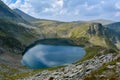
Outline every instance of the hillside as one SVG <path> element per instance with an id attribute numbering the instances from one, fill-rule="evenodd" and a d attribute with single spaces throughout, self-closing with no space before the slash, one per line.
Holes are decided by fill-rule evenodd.
<path id="1" fill-rule="evenodd" d="M 7 6 L 0 0 L 0 71 L 1 69 L 0 74 L 0 80 L 4 80 L 5 76 L 6 75 L 10 76 L 11 75 L 22 72 L 21 70 L 25 69 L 24 68 L 21 64 L 20 61 L 22 57 L 22 53 L 24 50 L 26 46 L 27 46 L 36 40 L 37 40 L 36 35 L 32 33 L 35 32 L 30 28 L 30 23 L 25 20 L 18 14 L 12 10 Z M 27 71 L 27 70 L 28 69 L 24 70 Z M 29 27 L 27 27 L 28 25 Z M 19 68 L 20 67 L 22 68 Z"/>

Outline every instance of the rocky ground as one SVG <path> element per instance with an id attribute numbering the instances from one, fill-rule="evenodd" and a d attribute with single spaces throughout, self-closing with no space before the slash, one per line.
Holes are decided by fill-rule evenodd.
<path id="1" fill-rule="evenodd" d="M 120 80 L 120 62 L 116 60 L 119 59 L 120 55 L 116 55 L 115 57 L 115 54 L 111 53 L 107 54 L 105 54 L 100 56 L 96 56 L 93 58 L 89 60 L 87 60 L 81 63 L 74 64 L 70 64 L 65 67 L 55 70 L 49 71 L 51 70 L 45 70 L 41 72 L 40 72 L 33 76 L 28 78 L 29 77 L 22 79 L 19 80 L 96 80 L 94 77 L 94 79 L 90 79 L 89 76 L 94 72 L 97 70 L 101 69 L 104 65 L 105 65 L 107 69 L 115 69 L 116 77 L 117 75 L 118 80 L 119 80 Z M 105 71 L 107 70 L 104 70 L 104 73 L 102 73 L 98 75 L 97 74 L 96 72 L 95 76 L 97 76 L 98 78 L 104 77 L 106 76 Z M 114 61 L 115 61 L 117 61 L 114 64 L 110 65 L 109 63 Z M 117 80 L 117 79 L 111 79 L 113 80 Z M 112 73 L 115 75 L 113 71 Z M 103 80 L 102 79 L 98 79 L 99 80 L 101 80 Z M 103 79 L 104 80 L 108 80 L 107 79 Z"/>

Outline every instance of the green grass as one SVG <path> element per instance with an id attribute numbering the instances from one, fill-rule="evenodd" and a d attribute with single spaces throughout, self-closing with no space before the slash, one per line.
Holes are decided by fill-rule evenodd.
<path id="1" fill-rule="evenodd" d="M 92 47 L 86 47 L 85 49 L 86 53 L 85 56 L 80 60 L 83 61 L 88 60 L 99 54 L 100 54 L 100 50 L 103 48 L 98 46 L 94 46 Z"/>
<path id="2" fill-rule="evenodd" d="M 109 49 L 104 47 L 98 46 L 88 46 L 90 47 L 85 47 L 85 49 L 86 53 L 84 57 L 77 62 L 80 62 L 91 59 L 92 58 L 95 56 L 99 56 L 103 54 L 113 53 L 117 53 L 115 54 L 119 53 L 117 51 L 113 49 Z"/>
<path id="3" fill-rule="evenodd" d="M 89 28 L 89 24 L 85 24 L 78 26 L 72 29 L 71 29 L 70 33 L 70 37 L 78 38 L 83 37 L 88 37 L 87 31 Z"/>

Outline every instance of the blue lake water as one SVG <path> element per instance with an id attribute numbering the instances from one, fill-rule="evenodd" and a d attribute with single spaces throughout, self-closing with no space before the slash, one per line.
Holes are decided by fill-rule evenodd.
<path id="1" fill-rule="evenodd" d="M 68 64 L 73 63 L 81 59 L 85 54 L 85 52 L 83 48 L 74 46 L 65 46 L 49 45 L 38 44 L 34 46 L 26 51 L 21 62 L 22 62 L 22 64 L 30 68 L 36 69 L 37 68 L 44 68 L 56 66 L 60 66 Z"/>

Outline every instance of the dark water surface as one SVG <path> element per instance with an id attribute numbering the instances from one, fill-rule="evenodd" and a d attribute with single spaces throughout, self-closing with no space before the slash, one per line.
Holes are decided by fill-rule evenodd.
<path id="1" fill-rule="evenodd" d="M 48 45 L 38 44 L 34 46 L 26 51 L 21 62 L 22 62 L 22 64 L 30 68 L 36 69 L 37 68 L 44 68 L 56 66 L 59 66 L 67 64 L 73 63 L 80 59 L 81 58 L 85 55 L 85 52 L 83 48 L 74 46 L 62 46 L 58 45 L 60 46 L 54 45 Z"/>

